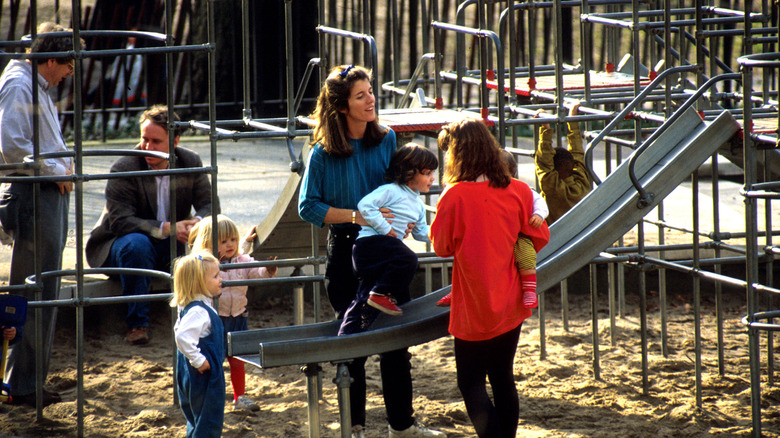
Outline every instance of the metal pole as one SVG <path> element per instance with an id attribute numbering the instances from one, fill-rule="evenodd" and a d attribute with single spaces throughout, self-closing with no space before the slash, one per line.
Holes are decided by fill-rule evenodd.
<path id="1" fill-rule="evenodd" d="M 347 363 L 343 362 L 337 365 L 337 377 L 333 380 L 338 389 L 338 400 L 340 416 L 341 430 L 341 438 L 351 438 L 351 428 L 352 430 L 351 418 L 350 397 L 349 392 L 350 386 L 354 379 L 350 377 Z"/>
<path id="2" fill-rule="evenodd" d="M 315 363 L 313 364 L 307 364 L 300 369 L 307 377 L 308 416 L 309 428 L 309 438 L 320 438 L 319 396 L 321 366 Z"/>
<path id="3" fill-rule="evenodd" d="M 701 347 L 701 279 L 697 276 L 693 276 L 694 324 L 694 333 L 695 337 L 694 341 L 695 359 L 695 381 L 696 403 L 698 409 L 702 407 Z M 692 236 L 693 240 L 693 268 L 696 270 L 700 269 L 699 225 L 699 200 L 698 191 L 699 187 L 698 170 L 692 174 L 692 219 L 694 232 Z"/>
<path id="4" fill-rule="evenodd" d="M 293 303 L 294 325 L 302 325 L 304 322 L 304 296 L 303 283 L 297 283 L 293 288 Z M 301 269 L 298 267 L 296 267 L 291 275 L 293 277 L 301 275 Z"/>
<path id="5" fill-rule="evenodd" d="M 595 380 L 601 380 L 600 373 L 599 331 L 598 328 L 598 307 L 597 284 L 597 267 L 594 263 L 589 265 L 590 275 L 591 310 L 592 318 L 592 363 Z"/>
<path id="6" fill-rule="evenodd" d="M 83 172 L 82 163 L 82 115 L 83 107 L 82 96 L 83 74 L 81 62 L 81 58 L 77 56 L 74 65 L 74 73 L 73 77 L 74 87 L 74 150 L 75 154 L 74 167 L 74 172 L 77 177 L 75 187 L 75 212 L 83 212 L 83 182 L 81 178 Z M 77 437 L 85 437 L 84 424 L 84 324 L 84 310 L 83 306 L 76 306 L 77 382 Z M 80 0 L 73 0 L 72 4 L 73 24 L 73 46 L 77 55 L 82 51 L 80 34 L 81 10 Z M 84 244 L 83 239 L 83 214 L 75 214 L 76 242 L 76 250 L 77 260 L 84 260 L 83 253 Z M 84 268 L 83 263 L 79 262 L 76 265 L 77 294 L 78 300 L 83 300 Z"/>

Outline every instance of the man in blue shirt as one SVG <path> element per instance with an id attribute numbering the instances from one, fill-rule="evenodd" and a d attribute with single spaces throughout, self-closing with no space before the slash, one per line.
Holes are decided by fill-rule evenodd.
<path id="1" fill-rule="evenodd" d="M 17 168 L 2 171 L 2 176 L 34 176 L 34 169 L 20 166 L 25 157 L 34 155 L 34 126 L 33 91 L 38 93 L 38 149 L 41 154 L 67 151 L 59 123 L 58 112 L 48 91 L 74 72 L 74 58 L 64 55 L 45 59 L 11 60 L 0 77 L 0 153 L 4 164 L 21 164 Z M 41 211 L 36 211 L 33 194 L 35 184 L 27 182 L 5 183 L 0 190 L 0 220 L 5 231 L 14 238 L 10 275 L 10 285 L 22 285 L 28 276 L 35 274 L 35 260 L 40 259 L 42 272 L 61 270 L 63 252 L 67 236 L 67 214 L 69 206 L 69 195 L 73 187 L 72 181 L 56 181 L 39 183 Z M 19 340 L 9 350 L 5 380 L 9 385 L 14 403 L 35 406 L 35 393 L 36 385 L 35 354 L 43 354 L 43 383 L 47 377 L 56 313 L 56 308 L 42 308 L 44 352 L 34 351 L 35 328 L 34 317 L 28 318 Z M 73 36 L 49 36 L 44 34 L 65 31 L 64 27 L 51 23 L 42 23 L 38 29 L 38 34 L 31 44 L 29 52 L 67 52 L 73 50 Z M 68 158 L 45 158 L 39 161 L 41 176 L 63 176 L 72 174 L 72 160 Z M 60 281 L 57 276 L 43 280 L 42 300 L 56 299 Z M 61 401 L 59 394 L 43 390 L 43 406 Z M 34 229 L 36 217 L 40 224 L 39 245 L 41 253 L 35 253 Z M 18 293 L 30 300 L 35 299 L 34 292 L 30 289 Z M 33 62 L 37 67 L 37 75 L 33 76 Z"/>

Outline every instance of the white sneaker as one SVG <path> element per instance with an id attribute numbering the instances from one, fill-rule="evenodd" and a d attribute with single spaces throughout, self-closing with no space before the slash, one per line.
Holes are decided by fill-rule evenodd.
<path id="1" fill-rule="evenodd" d="M 397 431 L 388 425 L 389 434 L 389 438 L 401 438 L 424 437 L 442 437 L 446 438 L 446 434 L 440 431 L 430 429 L 417 422 L 410 427 L 402 431 Z"/>
<path id="2" fill-rule="evenodd" d="M 361 425 L 356 425 L 352 427 L 351 437 L 354 438 L 364 438 L 364 433 L 363 426 Z"/>
<path id="3" fill-rule="evenodd" d="M 240 410 L 257 411 L 260 409 L 256 402 L 251 399 L 245 395 L 240 395 L 234 403 L 234 409 Z"/>

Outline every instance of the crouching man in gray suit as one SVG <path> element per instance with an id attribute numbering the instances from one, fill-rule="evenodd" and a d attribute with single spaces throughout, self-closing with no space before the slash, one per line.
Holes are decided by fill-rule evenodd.
<path id="1" fill-rule="evenodd" d="M 91 267 L 110 267 L 152 269 L 170 271 L 170 237 L 176 237 L 179 256 L 183 253 L 191 228 L 203 217 L 219 213 L 218 200 L 212 207 L 210 182 L 206 174 L 176 175 L 176 219 L 172 224 L 169 214 L 169 189 L 171 180 L 169 176 L 151 176 L 109 179 L 105 190 L 106 204 L 96 227 L 92 230 L 85 249 L 87 260 Z M 136 149 L 168 153 L 169 148 L 168 129 L 168 111 L 166 106 L 156 106 L 142 113 L 140 120 L 141 141 Z M 136 345 L 148 343 L 149 339 L 149 302 L 135 302 L 128 304 L 126 342 Z M 112 165 L 111 172 L 120 172 L 168 169 L 169 160 L 155 157 L 127 156 L 119 159 Z M 196 152 L 178 146 L 180 128 L 174 131 L 174 149 L 177 168 L 201 167 L 203 163 Z M 134 275 L 120 275 L 124 295 L 139 295 L 149 293 L 150 277 Z"/>

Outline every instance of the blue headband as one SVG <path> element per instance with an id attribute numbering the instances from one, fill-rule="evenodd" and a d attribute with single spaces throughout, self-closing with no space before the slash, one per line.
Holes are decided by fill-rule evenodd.
<path id="1" fill-rule="evenodd" d="M 345 67 L 344 67 L 339 74 L 342 79 L 346 79 L 348 74 L 350 70 L 354 68 L 354 65 L 349 65 Z"/>

